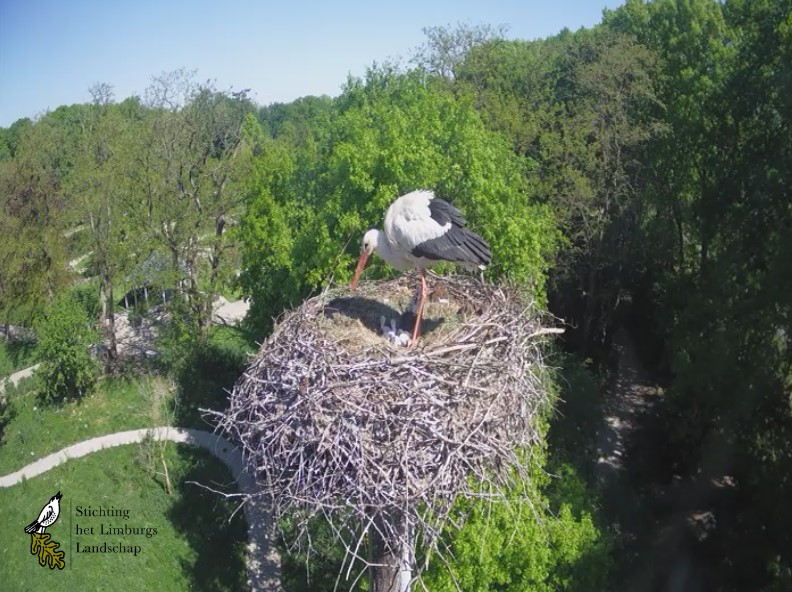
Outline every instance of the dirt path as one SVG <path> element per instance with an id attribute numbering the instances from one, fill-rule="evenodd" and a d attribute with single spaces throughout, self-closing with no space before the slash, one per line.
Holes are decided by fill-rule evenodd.
<path id="1" fill-rule="evenodd" d="M 631 448 L 641 427 L 648 419 L 659 399 L 659 390 L 650 378 L 638 356 L 632 338 L 627 330 L 622 327 L 615 336 L 613 346 L 616 359 L 616 371 L 603 405 L 603 422 L 597 435 L 598 454 L 596 470 L 603 493 L 605 514 L 610 521 L 616 544 L 615 554 L 619 557 L 616 592 L 650 592 L 670 590 L 678 592 L 680 588 L 660 584 L 657 570 L 661 562 L 647 552 L 647 530 L 655 528 L 653 517 L 644 499 L 636 489 L 628 470 L 634 459 L 627 457 L 636 450 Z"/>
<path id="2" fill-rule="evenodd" d="M 213 323 L 218 324 L 222 324 L 235 326 L 241 322 L 247 314 L 250 308 L 250 301 L 242 299 L 230 302 L 221 296 L 219 296 L 214 303 Z"/>
<path id="3" fill-rule="evenodd" d="M 80 457 L 110 447 L 141 442 L 149 434 L 155 439 L 197 445 L 209 451 L 225 464 L 233 474 L 241 492 L 245 494 L 255 494 L 257 489 L 254 480 L 243 468 L 241 452 L 219 435 L 200 430 L 169 427 L 156 427 L 115 433 L 80 442 L 49 455 L 15 472 L 0 478 L 0 487 L 8 487 L 41 474 L 71 459 Z M 245 516 L 247 521 L 249 541 L 247 551 L 248 582 L 254 592 L 280 591 L 280 559 L 272 543 L 275 536 L 272 520 L 265 501 L 259 497 L 250 497 L 244 506 Z"/>
<path id="4" fill-rule="evenodd" d="M 725 475 L 723 463 L 702 462 L 703 470 L 693 476 L 669 475 L 669 480 L 660 481 L 659 463 L 668 441 L 662 422 L 658 422 L 658 404 L 662 401 L 663 391 L 651 378 L 638 357 L 632 338 L 624 328 L 614 338 L 618 363 L 614 381 L 604 405 L 606 419 L 598 433 L 598 450 L 597 469 L 604 496 L 604 507 L 616 537 L 621 572 L 615 589 L 620 592 L 697 592 L 706 590 L 707 569 L 703 551 L 707 538 L 715 527 L 717 500 L 728 494 L 734 483 Z"/>
<path id="5" fill-rule="evenodd" d="M 626 329 L 620 329 L 615 337 L 613 346 L 616 352 L 618 366 L 615 378 L 604 404 L 604 422 L 597 434 L 597 470 L 601 484 L 608 488 L 612 481 L 619 479 L 625 468 L 625 460 L 630 438 L 640 424 L 642 417 L 651 411 L 658 398 L 658 388 L 650 379 L 636 353 L 632 339 Z"/>
<path id="6" fill-rule="evenodd" d="M 159 328 L 167 316 L 162 310 L 150 316 L 143 317 L 133 326 L 129 319 L 128 311 L 120 310 L 115 316 L 116 342 L 119 355 L 130 357 L 151 357 L 156 356 L 155 342 L 159 332 Z M 236 326 L 244 319 L 250 307 L 250 302 L 242 299 L 231 302 L 220 296 L 214 301 L 212 323 L 220 325 Z"/>

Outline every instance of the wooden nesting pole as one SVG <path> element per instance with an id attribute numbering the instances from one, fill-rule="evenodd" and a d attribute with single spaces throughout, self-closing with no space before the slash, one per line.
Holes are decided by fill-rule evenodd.
<path id="1" fill-rule="evenodd" d="M 409 518 L 404 512 L 394 510 L 389 512 L 380 512 L 372 521 L 369 544 L 370 550 L 369 559 L 370 563 L 369 567 L 371 592 L 409 592 L 415 567 L 415 542 Z"/>

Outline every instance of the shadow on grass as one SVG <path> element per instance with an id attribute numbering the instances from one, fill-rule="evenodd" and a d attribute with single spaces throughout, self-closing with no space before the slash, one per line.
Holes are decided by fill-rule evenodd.
<path id="1" fill-rule="evenodd" d="M 175 530 L 185 536 L 196 555 L 194 562 L 180 561 L 180 567 L 190 579 L 190 590 L 204 592 L 247 590 L 247 576 L 244 558 L 244 549 L 247 542 L 247 532 L 243 510 L 239 511 L 231 517 L 238 504 L 235 498 L 227 499 L 195 483 L 201 484 L 220 491 L 236 492 L 236 485 L 228 482 L 229 474 L 219 460 L 209 457 L 206 453 L 187 446 L 179 446 L 180 456 L 187 460 L 190 467 L 187 473 L 181 476 L 177 488 L 179 492 L 178 500 L 168 512 L 168 517 Z"/>
<path id="2" fill-rule="evenodd" d="M 38 343 L 33 339 L 6 339 L 0 336 L 0 376 L 9 375 L 17 371 L 33 365 L 38 361 Z"/>
<path id="3" fill-rule="evenodd" d="M 207 429 L 207 423 L 200 409 L 224 410 L 227 406 L 229 393 L 249 361 L 249 355 L 256 347 L 251 335 L 238 328 L 222 326 L 213 328 L 211 335 L 205 342 L 193 342 L 184 346 L 176 363 L 171 364 L 169 370 L 177 385 L 178 391 L 178 401 L 174 409 L 174 425 Z"/>
<path id="4" fill-rule="evenodd" d="M 14 401 L 36 390 L 38 386 L 38 381 L 36 377 L 32 376 L 20 380 L 15 386 L 10 381 L 5 384 L 3 392 L 0 396 L 0 448 L 5 443 L 4 439 L 6 427 L 16 418 L 18 412 Z"/>
<path id="5" fill-rule="evenodd" d="M 4 397 L 0 397 L 0 446 L 2 446 L 6 427 L 13 420 L 16 415 L 16 411 L 13 405 Z"/>

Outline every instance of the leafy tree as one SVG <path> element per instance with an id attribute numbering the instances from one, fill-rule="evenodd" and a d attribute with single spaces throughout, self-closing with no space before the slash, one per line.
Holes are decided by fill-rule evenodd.
<path id="1" fill-rule="evenodd" d="M 92 391 L 96 383 L 98 372 L 97 361 L 90 356 L 90 347 L 96 343 L 98 338 L 85 310 L 72 295 L 67 294 L 56 300 L 36 322 L 36 326 L 42 363 L 35 373 L 41 384 L 41 398 L 48 402 L 54 402 L 83 397 Z"/>
<path id="2" fill-rule="evenodd" d="M 576 512 L 573 504 L 588 494 L 578 492 L 578 499 L 560 501 L 556 507 L 551 507 L 550 502 L 538 489 L 548 487 L 548 478 L 537 462 L 533 483 L 536 489 L 530 501 L 513 502 L 503 505 L 470 500 L 457 502 L 467 516 L 461 530 L 449 529 L 445 539 L 453 559 L 448 565 L 434 560 L 424 577 L 427 589 L 440 592 L 454 592 L 460 589 L 473 592 L 486 592 L 496 590 L 504 592 L 581 590 L 586 589 L 598 590 L 607 588 L 610 544 L 606 536 L 600 531 L 587 511 Z M 567 493 L 577 488 L 581 492 L 586 489 L 568 466 L 559 478 L 564 480 Z"/>
<path id="3" fill-rule="evenodd" d="M 638 249 L 638 226 L 642 216 L 642 204 L 638 193 L 647 182 L 648 168 L 643 162 L 648 143 L 661 128 L 657 118 L 660 104 L 654 86 L 656 58 L 652 52 L 632 38 L 618 35 L 598 34 L 589 39 L 584 38 L 569 58 L 569 72 L 563 97 L 567 116 L 560 119 L 558 143 L 546 143 L 542 157 L 543 167 L 548 173 L 550 196 L 570 248 L 563 250 L 555 272 L 557 302 L 583 300 L 577 305 L 562 305 L 569 319 L 580 323 L 580 340 L 586 352 L 594 343 L 603 341 L 612 323 L 622 290 L 629 285 L 631 270 L 637 267 L 635 254 Z"/>
<path id="4" fill-rule="evenodd" d="M 695 275 L 706 265 L 711 240 L 712 216 L 717 216 L 718 208 L 711 201 L 717 193 L 715 174 L 719 167 L 719 152 L 731 144 L 712 143 L 715 131 L 723 122 L 721 106 L 714 103 L 714 98 L 724 83 L 729 55 L 733 49 L 727 41 L 729 36 L 720 3 L 710 0 L 663 0 L 651 3 L 632 0 L 621 10 L 606 14 L 605 23 L 610 29 L 633 35 L 642 43 L 656 51 L 660 57 L 663 68 L 662 85 L 658 87 L 659 98 L 665 109 L 664 117 L 667 133 L 657 137 L 651 148 L 657 191 L 649 194 L 656 219 L 653 223 L 653 241 L 668 246 L 672 251 L 661 256 L 669 267 L 680 266 Z M 658 260 L 659 253 L 653 253 L 653 259 Z"/>
<path id="5" fill-rule="evenodd" d="M 10 127 L 3 130 L 3 138 L 8 151 L 8 158 L 13 158 L 16 154 L 21 135 L 33 125 L 33 122 L 28 118 L 21 118 L 12 123 Z"/>
<path id="6" fill-rule="evenodd" d="M 690 418 L 674 436 L 679 445 L 702 450 L 701 465 L 714 464 L 739 475 L 744 502 L 731 509 L 733 517 L 724 528 L 727 553 L 747 545 L 751 550 L 730 576 L 744 586 L 783 586 L 792 573 L 790 526 L 792 515 L 780 501 L 792 494 L 792 402 L 791 398 L 792 352 L 789 342 L 792 283 L 788 234 L 792 219 L 788 179 L 792 178 L 790 133 L 789 64 L 792 53 L 788 2 L 770 0 L 756 3 L 730 2 L 723 9 L 734 40 L 726 70 L 728 77 L 711 101 L 723 114 L 710 139 L 719 148 L 707 151 L 718 164 L 710 174 L 712 190 L 701 194 L 694 205 L 700 228 L 706 229 L 700 248 L 707 252 L 694 278 L 696 289 L 688 292 L 673 334 L 675 387 L 673 403 L 676 417 L 684 413 Z M 709 460 L 703 453 L 715 438 L 728 442 L 723 454 Z"/>
<path id="7" fill-rule="evenodd" d="M 102 320 L 107 348 L 108 361 L 112 362 L 117 356 L 115 321 L 115 294 L 114 283 L 118 281 L 120 273 L 128 268 L 130 235 L 138 234 L 125 215 L 133 198 L 128 172 L 131 158 L 128 149 L 131 123 L 113 103 L 112 89 L 107 85 L 97 84 L 90 90 L 95 102 L 84 109 L 81 124 L 83 131 L 80 137 L 76 165 L 67 187 L 81 218 L 88 225 L 92 263 L 99 277 L 100 300 L 102 311 Z"/>
<path id="8" fill-rule="evenodd" d="M 8 130 L 4 128 L 0 128 L 0 162 L 4 162 L 11 159 L 11 152 L 8 139 Z"/>
<path id="9" fill-rule="evenodd" d="M 386 68 L 370 71 L 365 81 L 352 80 L 336 103 L 336 112 L 329 120 L 329 133 L 322 133 L 316 139 L 327 138 L 326 143 L 289 153 L 289 147 L 277 141 L 264 145 L 257 164 L 259 172 L 250 187 L 249 210 L 242 227 L 244 266 L 241 282 L 255 303 L 267 302 L 267 309 L 258 312 L 261 323 L 332 278 L 343 282 L 349 278 L 355 247 L 367 227 L 381 224 L 386 206 L 399 194 L 418 188 L 431 188 L 463 209 L 474 227 L 488 239 L 496 256 L 489 274 L 533 283 L 541 295 L 548 258 L 554 247 L 553 223 L 548 209 L 530 200 L 524 180 L 526 162 L 514 155 L 501 137 L 488 131 L 470 104 L 430 85 L 421 72 L 401 73 Z"/>
<path id="10" fill-rule="evenodd" d="M 260 109 L 258 115 L 258 119 L 269 137 L 282 139 L 289 144 L 296 147 L 305 145 L 309 143 L 317 143 L 317 136 L 327 131 L 329 126 L 329 121 L 333 114 L 333 100 L 326 96 L 317 97 L 313 96 L 307 96 L 286 104 L 277 103 Z"/>
<path id="11" fill-rule="evenodd" d="M 792 223 L 789 191 L 790 163 L 790 36 L 789 3 L 782 0 L 752 1 L 660 0 L 650 3 L 631 1 L 605 18 L 607 26 L 632 33 L 661 54 L 663 70 L 660 89 L 669 130 L 649 147 L 657 177 L 647 192 L 647 216 L 644 222 L 651 248 L 647 253 L 644 295 L 654 298 L 661 335 L 665 337 L 674 377 L 668 397 L 668 435 L 682 467 L 690 473 L 735 476 L 739 487 L 733 501 L 718 511 L 718 530 L 711 544 L 721 556 L 735 558 L 717 574 L 717 584 L 733 589 L 785 589 L 792 574 L 790 531 L 792 516 L 779 501 L 790 496 L 792 421 L 789 336 L 790 252 L 785 238 Z"/>
<path id="12" fill-rule="evenodd" d="M 298 203 L 288 198 L 289 183 L 294 181 L 296 162 L 292 151 L 285 142 L 268 140 L 258 144 L 259 153 L 253 164 L 253 173 L 248 182 L 248 204 L 239 229 L 239 237 L 242 244 L 242 271 L 240 279 L 243 289 L 254 296 L 250 312 L 262 327 L 269 327 L 271 318 L 280 310 L 295 303 L 304 289 L 304 280 L 294 272 L 293 253 L 308 212 L 306 205 L 304 210 L 290 209 L 287 204 Z M 254 121 L 247 121 L 251 134 L 262 131 L 259 124 Z M 279 195 L 280 199 L 275 199 L 274 194 Z"/>
<path id="13" fill-rule="evenodd" d="M 469 53 L 476 47 L 490 43 L 494 40 L 502 41 L 507 30 L 506 25 L 494 26 L 485 24 L 474 26 L 459 23 L 455 28 L 447 27 L 427 27 L 422 29 L 427 41 L 414 53 L 413 62 L 430 74 L 437 75 L 450 81 L 456 77 L 459 69 L 465 61 Z"/>
<path id="14" fill-rule="evenodd" d="M 137 144 L 138 161 L 135 182 L 140 189 L 142 200 L 136 203 L 134 216 L 157 247 L 169 255 L 171 264 L 167 281 L 177 292 L 186 296 L 189 315 L 202 339 L 206 337 L 211 320 L 211 305 L 217 290 L 231 280 L 235 266 L 233 234 L 228 232 L 240 215 L 242 195 L 238 180 L 247 174 L 240 150 L 243 119 L 253 109 L 245 93 L 225 93 L 217 91 L 210 83 L 196 85 L 190 72 L 178 71 L 157 76 L 146 94 L 150 108 L 145 117 L 145 130 Z"/>
<path id="15" fill-rule="evenodd" d="M 65 131 L 55 117 L 45 116 L 34 125 L 22 125 L 14 144 L 14 159 L 0 164 L 0 282 L 0 318 L 6 324 L 13 321 L 20 324 L 29 322 L 33 310 L 58 293 L 68 283 L 64 230 L 67 218 L 68 205 L 62 194 L 62 183 L 70 172 L 72 155 L 65 140 Z"/>
<path id="16" fill-rule="evenodd" d="M 469 51 L 455 78 L 458 94 L 472 97 L 489 126 L 506 134 L 517 152 L 525 155 L 534 165 L 528 178 L 531 190 L 552 207 L 563 237 L 550 284 L 550 300 L 556 313 L 578 328 L 577 341 L 584 353 L 606 339 L 619 298 L 635 272 L 639 258 L 630 256 L 637 247 L 643 203 L 639 198 L 651 175 L 651 169 L 643 162 L 652 138 L 662 132 L 662 108 L 657 87 L 658 60 L 656 54 L 631 36 L 602 29 L 592 31 L 562 32 L 558 37 L 532 42 L 488 42 Z"/>

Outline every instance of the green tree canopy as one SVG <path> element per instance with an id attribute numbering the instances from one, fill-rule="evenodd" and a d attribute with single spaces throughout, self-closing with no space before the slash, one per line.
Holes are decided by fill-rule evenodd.
<path id="1" fill-rule="evenodd" d="M 533 283 L 540 294 L 555 240 L 551 210 L 531 199 L 525 179 L 530 163 L 512 152 L 506 140 L 487 129 L 471 104 L 435 87 L 421 72 L 400 73 L 388 68 L 370 70 L 365 80 L 350 80 L 343 94 L 336 100 L 333 116 L 320 116 L 326 130 L 309 145 L 295 146 L 280 138 L 264 143 L 256 165 L 258 171 L 249 189 L 248 210 L 242 229 L 244 260 L 243 284 L 256 305 L 266 304 L 258 313 L 263 321 L 331 279 L 348 281 L 360 238 L 368 227 L 380 225 L 388 204 L 399 195 L 418 188 L 430 188 L 462 209 L 473 227 L 489 241 L 495 254 L 490 275 Z"/>

